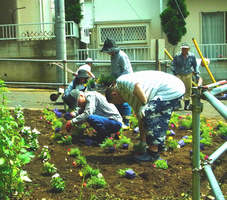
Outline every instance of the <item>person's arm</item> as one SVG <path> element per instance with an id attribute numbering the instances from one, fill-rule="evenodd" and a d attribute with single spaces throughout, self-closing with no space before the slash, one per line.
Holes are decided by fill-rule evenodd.
<path id="1" fill-rule="evenodd" d="M 72 90 L 73 88 L 73 82 L 76 80 L 74 79 L 68 86 L 64 93 L 65 97 L 66 95 L 67 97 Z"/>
<path id="2" fill-rule="evenodd" d="M 194 72 L 196 75 L 199 74 L 199 65 L 198 67 L 197 62 L 195 56 L 193 56 L 192 59 L 192 64 L 194 71 Z"/>
<path id="3" fill-rule="evenodd" d="M 119 62 L 121 69 L 122 72 L 120 76 L 125 75 L 123 74 L 128 74 L 133 72 L 131 64 L 128 58 L 129 57 L 123 56 L 119 59 L 120 64 Z"/>
<path id="4" fill-rule="evenodd" d="M 140 101 L 142 105 L 145 105 L 147 103 L 147 99 L 144 92 L 143 92 L 142 88 L 141 88 L 139 83 L 136 83 L 133 91 L 133 95 L 137 97 Z"/>

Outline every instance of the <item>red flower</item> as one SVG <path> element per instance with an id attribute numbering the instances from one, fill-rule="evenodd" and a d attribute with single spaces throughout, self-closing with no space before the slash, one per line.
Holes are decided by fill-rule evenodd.
<path id="1" fill-rule="evenodd" d="M 68 149 L 68 151 L 71 151 L 71 149 Z"/>
<path id="2" fill-rule="evenodd" d="M 65 136 L 66 139 L 69 137 Z"/>
<path id="3" fill-rule="evenodd" d="M 86 185 L 86 183 L 83 183 L 84 188 Z"/>
<path id="4" fill-rule="evenodd" d="M 49 123 L 49 121 L 46 122 Z"/>
<path id="5" fill-rule="evenodd" d="M 68 135 L 71 136 L 71 134 Z"/>
<path id="6" fill-rule="evenodd" d="M 74 160 L 73 165 L 76 166 L 76 162 Z"/>
<path id="7" fill-rule="evenodd" d="M 118 133 L 117 131 L 116 135 L 120 135 L 119 131 Z"/>

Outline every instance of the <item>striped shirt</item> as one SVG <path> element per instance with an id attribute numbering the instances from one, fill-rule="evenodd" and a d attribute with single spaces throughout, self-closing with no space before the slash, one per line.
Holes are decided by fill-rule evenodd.
<path id="1" fill-rule="evenodd" d="M 108 118 L 113 120 L 118 121 L 122 123 L 122 118 L 119 112 L 115 106 L 114 104 L 108 103 L 105 97 L 101 94 L 95 91 L 91 91 L 93 92 L 86 92 L 84 93 L 86 98 L 86 106 L 84 110 L 80 109 L 78 110 L 77 115 L 76 117 L 71 120 L 72 123 L 81 122 L 85 122 L 88 116 L 93 115 L 97 115 Z"/>
<path id="2" fill-rule="evenodd" d="M 137 114 L 138 111 L 141 105 L 141 103 L 137 97 L 132 94 L 136 83 L 139 83 L 147 99 L 147 102 L 160 98 L 161 101 L 166 101 L 181 97 L 185 92 L 185 88 L 184 84 L 180 79 L 173 75 L 164 72 L 158 71 L 154 71 L 148 70 L 150 71 L 143 71 L 137 72 L 130 74 L 124 75 L 120 77 L 116 80 L 117 84 L 117 89 L 118 91 L 121 95 L 124 100 L 132 107 L 136 114 Z"/>

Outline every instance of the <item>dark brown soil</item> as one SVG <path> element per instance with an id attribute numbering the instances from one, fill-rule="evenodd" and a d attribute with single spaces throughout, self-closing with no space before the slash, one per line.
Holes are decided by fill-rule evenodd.
<path id="1" fill-rule="evenodd" d="M 38 140 L 41 147 L 35 153 L 35 157 L 30 163 L 22 168 L 28 172 L 28 177 L 33 181 L 26 184 L 26 190 L 29 194 L 29 196 L 24 195 L 23 199 L 39 200 L 43 199 L 50 200 L 72 200 L 79 199 L 82 182 L 82 177 L 78 174 L 81 168 L 72 164 L 75 159 L 67 155 L 68 149 L 78 147 L 86 158 L 88 164 L 95 169 L 99 168 L 105 179 L 108 184 L 104 189 L 91 189 L 83 186 L 81 199 L 85 200 L 94 199 L 104 200 L 109 199 L 118 199 L 125 200 L 136 199 L 143 200 L 170 199 L 192 199 L 192 160 L 190 156 L 190 150 L 192 150 L 192 144 L 188 144 L 177 150 L 170 150 L 160 153 L 161 158 L 167 160 L 169 168 L 165 170 L 153 167 L 153 162 L 141 163 L 136 163 L 133 159 L 134 153 L 133 149 L 118 149 L 113 153 L 109 153 L 104 149 L 100 148 L 96 143 L 86 147 L 84 141 L 75 141 L 69 145 L 61 145 L 51 139 L 53 132 L 51 125 L 44 120 L 39 118 L 44 116 L 40 110 L 28 110 L 23 110 L 26 122 L 26 126 L 37 129 L 40 133 Z M 51 156 L 50 163 L 54 163 L 61 178 L 64 179 L 66 186 L 63 192 L 57 193 L 52 190 L 50 184 L 51 176 L 46 176 L 42 170 L 43 164 L 42 160 L 38 157 L 44 144 L 49 147 Z M 227 196 L 227 152 L 224 152 L 212 166 L 213 171 L 217 180 L 220 185 L 223 195 Z M 201 199 L 208 199 L 209 195 L 213 196 L 205 173 L 201 172 Z M 209 156 L 225 142 L 225 141 L 213 133 L 213 144 L 209 147 L 205 146 L 203 153 Z M 138 175 L 133 179 L 128 179 L 124 177 L 120 177 L 116 170 L 130 168 Z M 173 138 L 180 140 L 183 136 L 191 134 L 191 130 L 185 130 L 173 129 L 176 134 Z M 137 144 L 136 134 L 132 130 L 124 131 L 124 135 L 131 138 L 133 143 Z M 219 122 L 215 119 L 208 119 L 213 128 Z M 62 135 L 68 134 L 65 130 L 61 130 Z M 64 124 L 68 121 L 64 120 Z M 189 196 L 187 198 L 183 195 Z"/>

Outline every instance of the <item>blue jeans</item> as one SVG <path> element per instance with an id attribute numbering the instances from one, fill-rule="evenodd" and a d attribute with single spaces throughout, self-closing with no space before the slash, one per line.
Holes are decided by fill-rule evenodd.
<path id="1" fill-rule="evenodd" d="M 123 124 L 119 122 L 108 118 L 96 115 L 90 115 L 87 119 L 87 121 L 91 127 L 93 127 L 99 135 L 102 135 L 106 137 L 106 136 L 110 136 L 111 133 L 115 133 L 119 131 L 121 129 L 122 125 Z"/>

